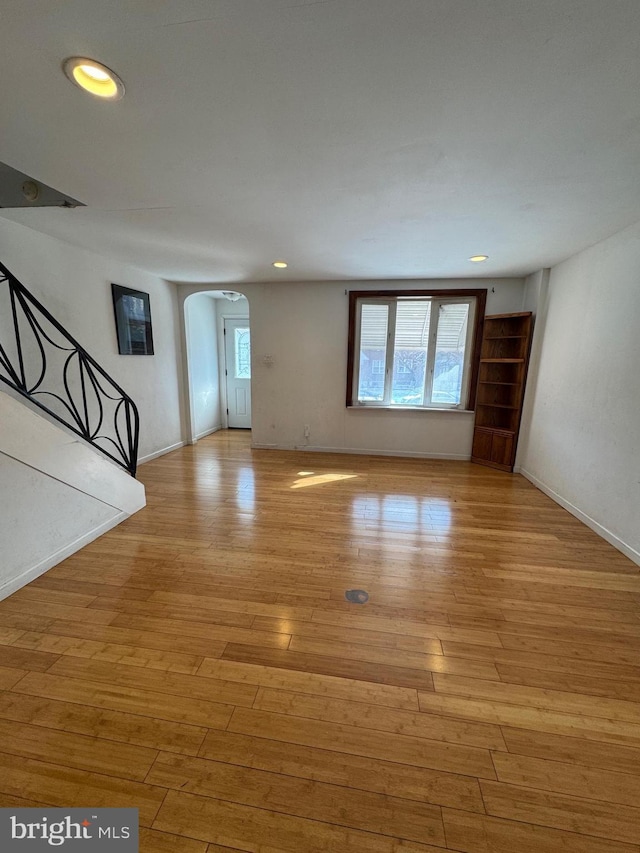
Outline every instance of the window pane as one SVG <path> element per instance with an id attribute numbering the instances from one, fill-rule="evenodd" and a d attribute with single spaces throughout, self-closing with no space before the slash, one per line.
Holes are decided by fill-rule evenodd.
<path id="1" fill-rule="evenodd" d="M 388 308 L 387 304 L 379 305 L 363 304 L 361 314 L 359 367 L 358 380 L 358 402 L 381 402 L 384 398 L 386 350 L 388 326 Z"/>
<path id="2" fill-rule="evenodd" d="M 249 328 L 235 328 L 235 378 L 238 379 L 250 378 L 251 374 L 250 355 L 250 332 Z"/>
<path id="3" fill-rule="evenodd" d="M 392 404 L 423 406 L 431 302 L 425 300 L 415 301 L 401 300 L 397 303 L 392 392 Z"/>
<path id="4" fill-rule="evenodd" d="M 432 402 L 436 403 L 456 405 L 461 402 L 462 383 L 469 308 L 469 304 L 460 304 L 453 303 L 440 305 L 432 396 Z"/>

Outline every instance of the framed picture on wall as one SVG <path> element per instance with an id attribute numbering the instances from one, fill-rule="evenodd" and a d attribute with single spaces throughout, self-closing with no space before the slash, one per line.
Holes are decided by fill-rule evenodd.
<path id="1" fill-rule="evenodd" d="M 149 294 L 111 283 L 119 353 L 123 355 L 150 355 L 154 354 Z"/>

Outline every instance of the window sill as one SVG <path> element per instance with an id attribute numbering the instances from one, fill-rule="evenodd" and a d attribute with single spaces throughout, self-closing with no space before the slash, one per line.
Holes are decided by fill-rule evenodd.
<path id="1" fill-rule="evenodd" d="M 427 407 L 422 407 L 400 406 L 396 405 L 392 406 L 374 405 L 350 405 L 345 408 L 351 411 L 379 411 L 394 412 L 398 411 L 405 412 L 429 412 L 467 414 L 474 414 L 474 410 L 455 408 Z"/>

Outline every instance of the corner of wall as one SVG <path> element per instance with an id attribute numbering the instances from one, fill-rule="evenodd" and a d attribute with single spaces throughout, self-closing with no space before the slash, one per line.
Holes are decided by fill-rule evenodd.
<path id="1" fill-rule="evenodd" d="M 531 423 L 536 400 L 541 356 L 548 308 L 548 292 L 550 277 L 550 268 L 544 268 L 526 278 L 523 299 L 523 310 L 532 311 L 534 318 L 534 327 L 522 415 L 514 472 L 520 472 L 526 461 L 528 451 Z"/>

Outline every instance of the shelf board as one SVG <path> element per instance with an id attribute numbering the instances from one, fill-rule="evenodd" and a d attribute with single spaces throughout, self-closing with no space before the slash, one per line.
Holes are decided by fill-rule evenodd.
<path id="1" fill-rule="evenodd" d="M 485 322 L 490 322 L 494 320 L 512 319 L 517 318 L 522 319 L 526 319 L 531 316 L 531 312 L 516 312 L 514 313 L 509 313 L 490 315 L 485 315 Z"/>
<path id="2" fill-rule="evenodd" d="M 490 425 L 486 425 L 476 424 L 475 429 L 486 431 L 493 433 L 498 433 L 502 435 L 508 436 L 512 436 L 512 438 L 516 434 L 514 430 L 506 429 L 502 427 L 498 427 Z"/>
<path id="3" fill-rule="evenodd" d="M 481 363 L 524 363 L 524 358 L 480 358 Z"/>
<path id="4" fill-rule="evenodd" d="M 518 406 L 501 404 L 493 403 L 486 403 L 478 401 L 477 404 L 479 406 L 490 407 L 494 408 L 507 409 L 515 410 L 521 408 Z"/>
<path id="5" fill-rule="evenodd" d="M 498 385 L 507 386 L 519 386 L 523 383 L 515 382 L 506 382 L 486 380 L 480 380 L 478 384 Z"/>
<path id="6" fill-rule="evenodd" d="M 525 335 L 497 335 L 493 336 L 487 335 L 483 338 L 486 340 L 492 340 L 515 339 L 522 339 L 528 337 Z"/>

